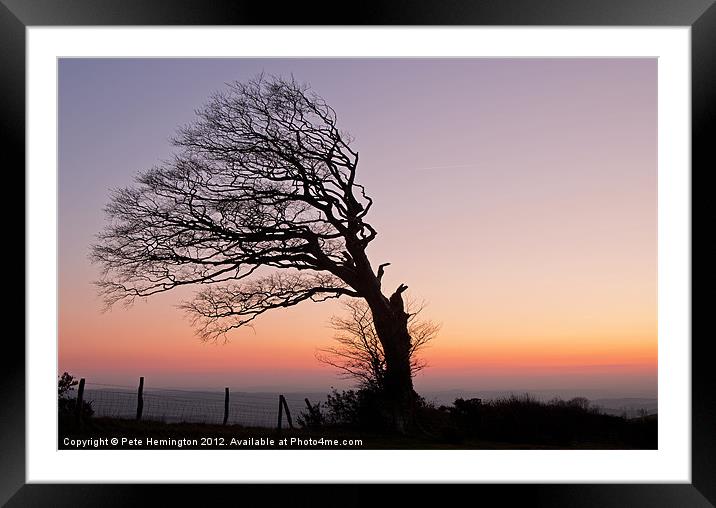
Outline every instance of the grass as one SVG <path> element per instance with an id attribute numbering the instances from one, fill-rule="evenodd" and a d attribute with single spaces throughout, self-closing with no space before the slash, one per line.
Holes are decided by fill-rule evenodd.
<path id="1" fill-rule="evenodd" d="M 565 420 L 550 426 L 539 420 L 516 427 L 518 431 L 503 421 L 503 432 L 495 432 L 495 427 L 485 426 L 485 420 L 495 423 L 501 421 L 483 411 L 482 420 L 472 431 L 467 431 L 447 412 L 432 408 L 432 423 L 411 434 L 401 435 L 359 431 L 346 426 L 337 426 L 320 429 L 282 429 L 280 433 L 275 429 L 190 423 L 168 423 L 150 420 L 142 421 L 112 418 L 88 418 L 79 423 L 72 416 L 61 416 L 59 421 L 58 449 L 77 449 L 70 440 L 90 440 L 87 449 L 339 449 L 620 449 L 656 448 L 656 416 L 631 420 L 597 414 L 589 426 L 581 428 L 581 432 L 553 433 Z M 161 446 L 147 444 L 148 437 L 154 440 L 188 440 Z M 111 443 L 112 438 L 127 440 L 114 447 Z M 302 445 L 296 439 L 313 441 Z M 97 448 L 92 447 L 93 442 L 101 443 Z M 250 441 L 264 438 L 264 442 Z M 326 441 L 336 440 L 337 444 Z"/>

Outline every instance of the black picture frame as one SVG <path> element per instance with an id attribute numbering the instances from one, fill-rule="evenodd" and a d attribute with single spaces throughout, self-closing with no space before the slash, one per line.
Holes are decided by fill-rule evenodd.
<path id="1" fill-rule="evenodd" d="M 153 0 L 0 0 L 0 99 L 6 174 L 24 174 L 25 154 L 25 28 L 29 26 L 138 25 L 460 25 L 691 26 L 692 134 L 692 190 L 716 164 L 712 144 L 716 111 L 716 7 L 713 0 L 411 0 L 357 3 L 352 10 L 321 2 L 297 2 L 280 5 L 245 1 Z M 468 499 L 479 501 L 493 496 L 503 505 L 522 503 L 555 506 L 714 506 L 716 500 L 716 404 L 711 390 L 715 377 L 706 336 L 692 332 L 692 484 L 469 485 Z M 2 404 L 0 411 L 0 501 L 11 506 L 120 506 L 148 503 L 158 493 L 166 506 L 176 499 L 182 505 L 198 494 L 205 504 L 207 498 L 196 487 L 184 485 L 133 485 L 25 484 L 25 348 L 17 333 L 6 335 L 3 355 Z M 326 500 L 328 505 L 355 506 L 375 498 L 372 485 L 326 486 L 318 493 L 309 486 L 285 486 L 287 497 L 280 504 L 319 504 Z M 246 496 L 257 495 L 273 506 L 275 487 L 267 485 L 211 486 L 212 501 L 241 490 L 242 504 L 246 505 Z M 404 504 L 426 498 L 422 487 L 416 486 L 401 494 Z M 692 216 L 696 219 L 707 212 L 695 207 L 692 193 Z"/>

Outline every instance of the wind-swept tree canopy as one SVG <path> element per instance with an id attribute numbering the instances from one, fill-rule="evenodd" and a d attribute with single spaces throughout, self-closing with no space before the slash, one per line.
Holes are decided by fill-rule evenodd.
<path id="1" fill-rule="evenodd" d="M 356 178 L 358 152 L 351 147 L 352 137 L 339 129 L 335 111 L 306 85 L 282 78 L 261 76 L 245 83 L 236 82 L 211 97 L 194 122 L 180 129 L 174 140 L 177 150 L 171 159 L 138 175 L 133 186 L 115 190 L 106 209 L 108 224 L 93 247 L 90 258 L 101 266 L 101 277 L 97 283 L 108 307 L 120 301 L 126 303 L 183 286 L 200 287 L 193 300 L 182 304 L 192 316 L 199 335 L 207 341 L 221 337 L 229 330 L 248 324 L 267 311 L 292 306 L 307 300 L 319 301 L 344 296 L 362 298 L 370 310 L 376 332 L 383 348 L 385 364 L 384 384 L 394 429 L 400 430 L 410 423 L 414 401 L 410 361 L 411 339 L 402 295 L 408 286 L 401 284 L 389 297 L 382 293 L 381 282 L 387 263 L 382 263 L 374 273 L 365 249 L 378 233 L 366 220 L 373 202 Z"/>
<path id="2" fill-rule="evenodd" d="M 109 222 L 92 251 L 91 258 L 102 266 L 102 276 L 98 284 L 107 303 L 126 302 L 185 285 L 209 285 L 184 307 L 195 315 L 204 338 L 214 338 L 234 327 L 247 323 L 267 310 L 294 305 L 305 300 L 322 300 L 343 295 L 358 296 L 363 289 L 355 263 L 367 263 L 363 250 L 377 235 L 365 218 L 373 203 L 355 177 L 359 153 L 351 148 L 351 136 L 338 129 L 335 111 L 307 86 L 281 78 L 261 76 L 246 83 L 231 83 L 227 90 L 215 93 L 197 115 L 196 121 L 180 129 L 173 142 L 179 149 L 171 160 L 138 175 L 134 186 L 114 191 L 106 211 Z M 262 268 L 286 269 L 280 272 L 268 271 Z"/>

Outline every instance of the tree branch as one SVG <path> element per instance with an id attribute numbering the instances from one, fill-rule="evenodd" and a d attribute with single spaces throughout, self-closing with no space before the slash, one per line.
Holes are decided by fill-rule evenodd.
<path id="1" fill-rule="evenodd" d="M 318 273 L 309 274 L 303 273 L 288 273 L 278 272 L 273 274 L 241 284 L 228 284 L 216 287 L 210 287 L 198 293 L 193 301 L 183 302 L 180 306 L 191 316 L 200 336 L 206 340 L 214 340 L 226 334 L 230 330 L 250 323 L 258 316 L 269 310 L 290 307 L 307 300 L 320 302 L 330 298 L 344 296 L 358 297 L 356 292 L 348 288 L 338 279 L 330 275 Z"/>
<path id="2" fill-rule="evenodd" d="M 242 288 L 256 288 L 270 280 L 246 281 L 260 267 L 324 274 L 337 283 L 325 284 L 314 276 L 302 278 L 299 292 L 283 285 L 292 277 L 272 279 L 269 298 L 259 301 L 255 290 L 236 290 L 236 284 L 198 294 L 194 308 L 207 319 L 228 320 L 231 328 L 247 323 L 270 308 L 291 305 L 307 299 L 317 300 L 344 295 L 356 296 L 363 286 L 351 251 L 363 261 L 365 247 L 377 234 L 365 218 L 372 202 L 356 179 L 358 153 L 349 146 L 353 138 L 338 128 L 335 111 L 305 85 L 281 78 L 260 76 L 245 83 L 231 83 L 226 91 L 214 94 L 203 108 L 197 111 L 197 120 L 181 128 L 173 141 L 178 150 L 171 159 L 138 175 L 133 186 L 113 191 L 109 205 L 105 208 L 108 224 L 91 250 L 90 258 L 102 268 L 97 284 L 107 306 L 121 301 L 130 305 L 134 300 L 186 285 L 220 285 L 240 280 Z M 319 284 L 310 288 L 304 284 L 311 280 Z M 202 324 L 201 333 L 214 328 Z M 219 297 L 227 298 L 222 307 Z"/>
<path id="3" fill-rule="evenodd" d="M 336 332 L 334 339 L 337 345 L 319 348 L 316 353 L 316 357 L 320 362 L 338 369 L 340 377 L 356 379 L 366 385 L 381 387 L 385 376 L 386 363 L 384 350 L 373 323 L 372 314 L 369 307 L 364 300 L 350 300 L 344 304 L 345 315 L 332 317 L 331 326 Z M 413 376 L 428 365 L 418 354 L 437 336 L 441 325 L 418 317 L 424 308 L 425 304 L 418 304 L 412 299 L 407 300 L 408 317 L 408 331 L 411 338 L 409 353 L 410 370 Z"/>
<path id="4" fill-rule="evenodd" d="M 377 277 L 379 284 L 382 282 L 382 278 L 384 274 L 384 271 L 385 267 L 390 265 L 392 263 L 384 263 L 380 265 L 379 266 L 377 274 Z"/>

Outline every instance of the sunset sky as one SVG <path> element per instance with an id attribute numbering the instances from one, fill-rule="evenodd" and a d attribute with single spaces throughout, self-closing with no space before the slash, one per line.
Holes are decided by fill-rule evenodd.
<path id="1" fill-rule="evenodd" d="M 391 290 L 405 282 L 411 296 L 428 303 L 423 315 L 442 324 L 442 330 L 423 355 L 429 365 L 415 380 L 416 390 L 556 390 L 600 396 L 657 396 L 657 59 L 350 59 L 59 60 L 59 372 L 68 371 L 91 382 L 132 385 L 141 374 L 149 387 L 229 387 L 246 390 L 324 390 L 351 385 L 315 359 L 316 348 L 331 344 L 330 316 L 341 311 L 339 302 L 307 303 L 262 315 L 252 328 L 233 330 L 226 345 L 201 343 L 176 303 L 191 296 L 191 288 L 160 295 L 127 309 L 119 306 L 106 314 L 92 284 L 99 272 L 88 260 L 89 247 L 102 227 L 110 188 L 128 186 L 136 173 L 169 158 L 173 149 L 168 141 L 177 127 L 190 121 L 211 92 L 234 80 L 244 81 L 263 71 L 307 82 L 337 111 L 339 126 L 356 137 L 352 146 L 361 153 L 357 176 L 375 202 L 368 219 L 379 234 L 368 250 L 374 266 L 391 261 L 382 284 Z"/>

